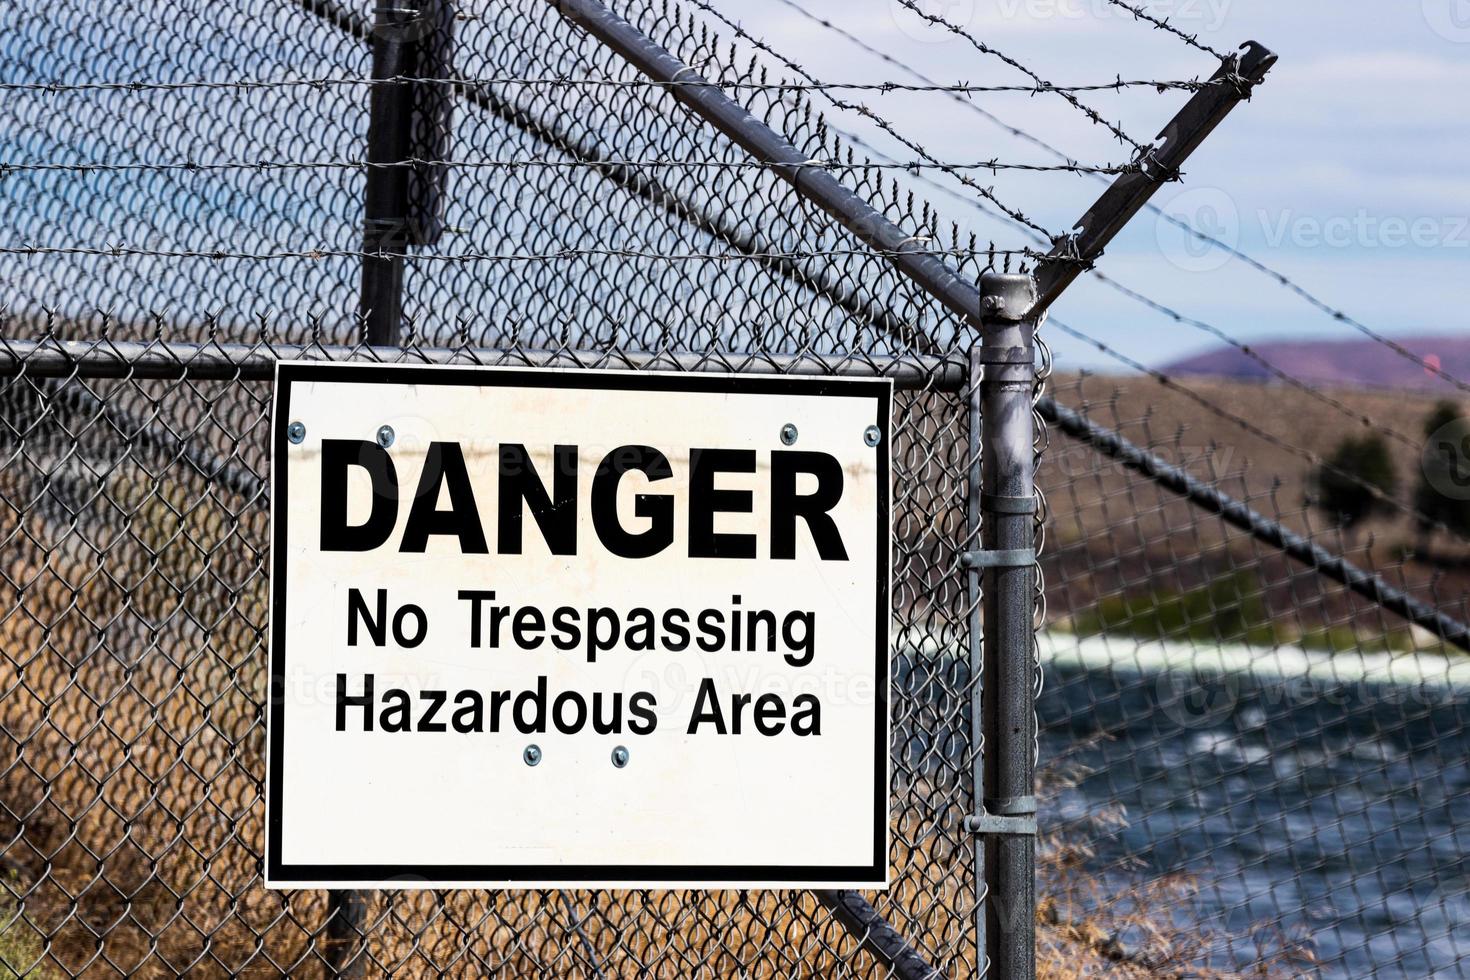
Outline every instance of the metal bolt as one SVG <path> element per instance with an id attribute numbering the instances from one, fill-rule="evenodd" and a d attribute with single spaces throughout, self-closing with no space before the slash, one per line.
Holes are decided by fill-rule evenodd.
<path id="1" fill-rule="evenodd" d="M 523 750 L 523 759 L 526 765 L 533 767 L 537 766 L 542 758 L 542 752 L 538 745 L 530 744 Z"/>
<path id="2" fill-rule="evenodd" d="M 626 747 L 620 745 L 614 748 L 611 754 L 611 760 L 613 765 L 619 769 L 626 767 L 629 761 L 630 756 L 629 751 Z"/>
<path id="3" fill-rule="evenodd" d="M 993 295 L 982 298 L 982 313 L 989 314 L 997 314 L 1001 312 L 1005 309 L 1005 297 Z"/>
<path id="4" fill-rule="evenodd" d="M 306 431 L 304 424 L 299 421 L 293 421 L 288 425 L 287 432 L 288 441 L 299 446 L 304 440 Z"/>
<path id="5" fill-rule="evenodd" d="M 864 441 L 867 446 L 871 448 L 876 448 L 880 443 L 882 439 L 882 431 L 880 427 L 876 425 L 870 425 L 864 432 Z"/>
<path id="6" fill-rule="evenodd" d="M 378 430 L 376 436 L 377 442 L 381 447 L 386 449 L 393 445 L 395 438 L 395 433 L 392 427 L 388 425 L 382 425 Z"/>
<path id="7" fill-rule="evenodd" d="M 798 431 L 796 426 L 790 422 L 781 427 L 780 436 L 782 443 L 788 446 L 795 444 L 798 437 Z"/>

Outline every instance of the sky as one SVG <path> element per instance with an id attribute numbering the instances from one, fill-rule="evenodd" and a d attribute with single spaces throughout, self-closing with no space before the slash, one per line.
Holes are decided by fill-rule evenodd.
<path id="1" fill-rule="evenodd" d="M 1401 336 L 1463 333 L 1470 290 L 1470 172 L 1470 0 L 1131 0 L 1220 51 L 1254 38 L 1279 53 L 1280 61 L 1250 103 L 1237 108 L 1186 165 L 1184 180 L 1160 190 L 1156 204 L 1249 254 L 1380 333 Z M 1208 76 L 1218 64 L 1212 56 L 1142 22 L 1105 0 L 910 0 L 1058 84 L 1086 84 L 1116 79 L 1186 79 Z M 877 60 L 794 9 L 796 3 L 942 83 L 1027 83 L 1025 75 L 953 34 L 926 23 L 899 0 L 709 0 L 720 10 L 827 82 L 911 81 L 900 69 Z M 1144 212 L 1108 250 L 1097 267 L 1121 283 L 1243 342 L 1361 336 L 1223 251 L 1203 250 L 1155 215 Z M 879 111 L 940 160 L 1053 163 L 1055 159 L 942 93 L 846 95 Z M 1055 316 L 1150 366 L 1219 346 L 1205 331 L 1173 321 L 1091 279 L 1083 279 L 1054 308 Z M 1016 93 L 972 96 L 985 111 L 1086 163 L 1126 163 L 1133 152 L 1055 94 Z M 1094 178 L 1060 173 L 982 173 L 974 178 L 1053 232 L 1069 229 L 1104 187 Z M 1141 143 L 1153 138 L 1189 95 L 1137 89 L 1078 96 Z M 976 193 L 940 174 L 958 198 L 915 184 L 947 217 L 1008 248 L 1027 244 L 1014 227 L 973 210 Z M 1123 369 L 1116 359 L 1053 330 L 1051 338 L 1060 368 Z M 860 118 L 834 111 L 831 120 L 902 160 L 916 157 Z"/>

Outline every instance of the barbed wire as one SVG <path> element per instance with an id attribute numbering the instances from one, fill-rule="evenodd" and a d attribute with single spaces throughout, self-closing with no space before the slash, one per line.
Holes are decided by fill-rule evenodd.
<path id="1" fill-rule="evenodd" d="M 1039 85 L 1046 81 L 1037 73 L 1026 65 L 980 40 L 964 28 L 939 15 L 923 10 L 916 0 L 895 0 L 899 4 L 931 24 L 942 28 L 966 41 L 980 53 L 996 58 L 1026 75 Z M 1131 146 L 1143 157 L 1150 157 L 1154 149 L 1152 145 L 1139 142 L 1128 134 L 1117 124 L 1106 119 L 1096 110 L 1082 102 L 1070 93 L 1051 89 L 1094 123 L 1104 127 L 1121 141 Z"/>
<path id="2" fill-rule="evenodd" d="M 133 256 L 253 260 L 404 257 L 408 260 L 451 263 L 484 261 L 539 262 L 599 257 L 655 260 L 673 262 L 777 261 L 832 257 L 889 257 L 916 254 L 969 259 L 992 256 L 1022 257 L 1035 261 L 1045 257 L 1045 253 L 1034 249 L 922 248 L 919 243 L 932 239 L 916 236 L 913 248 L 884 249 L 874 248 L 824 248 L 801 251 L 697 252 L 672 253 L 658 250 L 608 247 L 570 248 L 540 252 L 416 253 L 319 248 L 255 252 L 233 251 L 223 249 L 154 249 L 133 247 L 124 244 L 101 246 L 52 246 L 30 245 L 0 246 L 0 255 L 88 255 L 112 257 Z"/>
<path id="3" fill-rule="evenodd" d="M 928 170 L 1060 172 L 1119 175 L 1144 172 L 1138 163 L 1089 165 L 1005 162 L 998 159 L 933 163 L 925 160 L 873 162 L 859 160 L 813 159 L 799 163 L 776 163 L 758 160 L 714 161 L 603 159 L 594 164 L 579 160 L 555 160 L 540 158 L 469 160 L 408 158 L 397 161 L 371 161 L 360 159 L 340 159 L 305 161 L 268 160 L 248 161 L 187 161 L 172 163 L 79 163 L 47 162 L 31 163 L 0 161 L 0 178 L 19 172 L 197 172 L 307 170 L 346 170 L 435 168 L 449 170 L 596 169 L 611 166 L 634 169 L 731 170 L 789 170 L 812 169 L 828 171 L 896 170 L 914 173 Z"/>
<path id="4" fill-rule="evenodd" d="M 1237 340 L 1222 329 L 1197 318 L 1190 317 L 1115 280 L 1092 267 L 1087 272 L 1108 286 L 1181 324 L 1200 330 L 1226 343 L 1260 365 L 1274 376 L 1355 422 L 1380 433 L 1417 453 L 1423 448 L 1418 442 L 1389 425 L 1379 422 L 1365 413 L 1357 411 L 1306 381 L 1287 372 L 1270 361 L 1249 345 Z M 934 181 L 920 177 L 924 183 L 994 218 L 1003 218 L 985 209 L 981 203 L 965 197 Z M 887 158 L 885 153 L 855 134 L 839 131 L 840 135 L 868 153 Z"/>
<path id="5" fill-rule="evenodd" d="M 1352 409 L 1340 400 L 1280 368 L 1246 344 L 1237 340 L 1222 329 L 1198 319 L 1187 316 L 1093 269 L 1089 269 L 1097 279 L 1127 296 L 1182 324 L 1201 330 L 1240 351 L 1275 376 L 1357 423 L 1374 430 L 1401 444 L 1417 451 L 1421 448 L 1417 442 L 1390 426 L 1379 422 L 1366 414 Z M 792 0 L 780 0 L 787 6 L 795 9 L 828 28 L 836 31 L 876 55 L 909 71 L 916 77 L 924 77 L 896 59 L 869 47 L 856 38 L 827 21 L 811 14 Z M 981 203 L 954 193 L 940 184 L 919 175 L 921 180 L 984 212 Z M 843 132 L 844 137 L 870 153 L 886 157 L 880 150 L 853 134 Z M 1039 140 L 1034 141 L 1061 157 L 1069 164 L 1074 162 L 1058 150 Z M 1162 210 L 1150 205 L 1162 215 Z"/>
<path id="6" fill-rule="evenodd" d="M 1260 366 L 1277 379 L 1337 411 L 1346 417 L 1384 435 L 1417 453 L 1422 450 L 1422 439 L 1412 438 L 1333 397 L 1305 380 L 1289 373 L 1272 362 L 1247 343 L 1238 340 L 1220 328 L 1200 319 L 1186 315 L 1171 307 L 1122 284 L 1094 268 L 1087 271 L 1095 278 L 1122 294 L 1179 324 L 1191 327 L 1219 340 Z"/>
<path id="7" fill-rule="evenodd" d="M 1194 92 L 1222 84 L 1219 80 L 1185 79 L 1167 80 L 1115 78 L 1111 81 L 1063 86 L 1044 81 L 1028 85 L 1012 84 L 865 82 L 763 82 L 711 79 L 702 80 L 604 79 L 555 76 L 534 78 L 517 76 L 477 77 L 427 77 L 412 75 L 398 75 L 381 78 L 341 77 L 217 80 L 200 79 L 180 81 L 140 80 L 125 82 L 0 82 L 0 92 L 32 92 L 48 94 L 206 90 L 254 91 L 296 87 L 325 88 L 411 84 L 473 88 L 495 86 L 518 86 L 536 89 L 674 89 L 712 84 L 731 91 L 761 91 L 807 93 L 825 91 L 932 93 L 966 95 L 1007 93 L 1037 95 L 1052 92 L 1098 92 L 1143 89 L 1163 94 L 1172 91 Z"/>
<path id="8" fill-rule="evenodd" d="M 704 0 L 687 0 L 694 6 L 704 11 L 729 28 L 759 51 L 764 52 L 811 83 L 818 81 L 798 63 L 786 57 L 764 41 L 753 36 L 741 26 Z M 900 133 L 893 124 L 864 104 L 856 103 L 837 98 L 829 92 L 822 92 L 823 97 L 837 108 L 855 113 L 868 119 L 903 145 L 931 162 L 938 164 L 937 159 L 918 143 Z M 1046 237 L 1049 242 L 1058 236 L 1001 201 L 992 188 L 981 185 L 960 171 L 944 170 L 963 184 L 975 191 L 1020 224 Z"/>
<path id="9" fill-rule="evenodd" d="M 1135 19 L 1148 22 L 1158 29 L 1174 35 L 1184 41 L 1187 45 L 1224 61 L 1230 56 L 1198 40 L 1198 34 L 1192 35 L 1186 33 L 1164 18 L 1151 14 L 1140 7 L 1122 0 L 1107 0 L 1107 2 L 1131 13 Z"/>
<path id="10" fill-rule="evenodd" d="M 871 56 L 902 71 L 926 84 L 932 83 L 929 77 L 901 60 L 875 47 L 836 23 L 810 11 L 795 0 L 776 0 L 782 5 L 840 37 Z M 1008 130 L 1013 135 L 1026 140 L 1069 163 L 1078 162 L 1051 145 L 1003 121 L 978 104 L 966 99 L 955 99 L 995 125 Z"/>
<path id="11" fill-rule="evenodd" d="M 1189 234 L 1197 240 L 1208 244 L 1241 261 L 1254 270 L 1268 277 L 1316 309 L 1391 351 L 1396 355 L 1448 383 L 1462 392 L 1470 393 L 1470 384 L 1396 341 L 1322 299 L 1287 275 L 1233 246 L 1196 229 L 1187 222 L 1154 205 L 1148 207 L 1163 220 Z"/>
<path id="12" fill-rule="evenodd" d="M 1284 371 L 1249 345 L 1235 338 L 1221 328 L 1182 313 L 1132 288 L 1093 268 L 1087 271 L 1097 280 L 1179 323 L 1202 331 L 1228 344 L 1282 380 L 1354 421 L 1418 452 L 1419 443 L 1390 426 L 1357 411 L 1301 378 Z M 1168 222 L 1239 257 L 1264 274 L 1270 275 L 1320 309 L 1345 322 L 1352 318 L 1322 302 L 1281 274 L 1229 245 L 1208 236 L 1151 203 L 1146 206 Z M 921 72 L 871 45 L 835 24 L 807 10 L 794 0 L 777 0 L 782 4 L 847 40 L 867 53 L 916 77 L 924 78 Z M 1054 146 L 1001 120 L 977 105 L 964 101 L 966 105 L 997 125 L 1068 162 L 1070 158 Z M 1469 386 L 1389 339 L 1378 335 L 1365 326 L 1357 324 L 1361 330 L 1466 391 Z M 920 182 L 996 220 L 1003 218 L 985 208 L 982 203 L 960 194 L 938 182 L 919 175 Z M 887 158 L 885 153 L 855 134 L 843 133 L 843 137 L 868 153 Z"/>
<path id="13" fill-rule="evenodd" d="M 1144 209 L 1195 239 L 1240 260 L 1253 270 L 1268 277 L 1319 311 L 1388 349 L 1396 355 L 1448 383 L 1462 392 L 1470 393 L 1470 384 L 1349 314 L 1343 309 L 1328 302 L 1286 274 L 1236 247 L 1198 229 L 1149 201 Z M 844 39 L 866 53 L 926 84 L 932 81 L 924 73 L 898 58 L 874 46 L 837 24 L 808 10 L 795 0 L 776 0 L 782 5 Z M 1048 142 L 1000 118 L 975 102 L 965 99 L 953 100 L 1014 136 L 1069 163 L 1076 162 L 1071 156 Z M 925 181 L 947 193 L 953 193 L 938 183 Z M 951 195 L 968 204 L 977 203 L 957 195 Z"/>

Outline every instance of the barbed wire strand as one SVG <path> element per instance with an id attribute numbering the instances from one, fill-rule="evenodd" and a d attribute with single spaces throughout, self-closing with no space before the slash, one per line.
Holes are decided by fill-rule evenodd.
<path id="1" fill-rule="evenodd" d="M 194 172 L 322 170 L 350 170 L 422 168 L 453 170 L 583 169 L 595 167 L 584 161 L 537 158 L 470 160 L 408 158 L 403 160 L 378 162 L 359 159 L 303 161 L 268 160 L 248 161 L 187 161 L 172 163 L 128 163 L 0 162 L 0 180 L 13 173 L 42 172 L 104 173 L 109 172 Z M 809 160 L 801 163 L 776 163 L 756 160 L 712 161 L 604 159 L 595 166 L 612 166 L 634 169 L 733 170 L 783 170 L 814 169 L 830 171 L 898 170 L 916 173 L 925 170 L 950 170 L 1060 172 L 1119 175 L 1144 172 L 1138 163 L 1093 165 L 1008 162 L 999 160 L 940 162 L 891 160 L 879 162 L 830 158 Z"/>
<path id="2" fill-rule="evenodd" d="M 763 51 L 800 76 L 812 82 L 818 81 L 804 67 L 781 54 L 764 41 L 753 36 L 741 26 L 704 0 L 688 1 L 728 27 L 758 50 Z M 823 97 L 838 109 L 853 112 L 868 119 L 903 145 L 932 163 L 940 163 L 925 148 L 899 132 L 892 123 L 865 105 L 837 98 L 829 92 L 822 92 Z M 1054 240 L 1057 236 L 999 199 L 992 188 L 983 186 L 964 174 L 956 171 L 946 170 L 961 183 L 975 191 L 1020 224 L 1043 235 L 1049 241 Z"/>
<path id="3" fill-rule="evenodd" d="M 1107 2 L 1132 14 L 1135 19 L 1150 23 L 1158 30 L 1162 30 L 1179 38 L 1187 45 L 1221 60 L 1226 60 L 1227 55 L 1206 44 L 1198 39 L 1198 34 L 1190 35 L 1164 18 L 1151 14 L 1139 6 L 1120 0 L 1107 0 Z"/>
<path id="4" fill-rule="evenodd" d="M 1031 78 L 1038 84 L 1045 85 L 1045 79 L 1027 66 L 977 38 L 962 26 L 955 24 L 942 16 L 923 10 L 916 0 L 894 0 L 899 4 L 931 24 L 940 27 L 966 41 L 980 53 L 996 58 Z M 1087 105 L 1070 93 L 1050 88 L 1095 124 L 1103 126 L 1121 141 L 1131 146 L 1144 158 L 1151 156 L 1154 149 L 1152 145 L 1139 142 L 1123 130 L 1121 126 L 1103 117 L 1098 111 Z"/>
<path id="5" fill-rule="evenodd" d="M 31 92 L 47 94 L 205 90 L 251 91 L 293 87 L 319 88 L 411 84 L 470 88 L 494 86 L 520 86 L 541 90 L 561 88 L 609 88 L 614 89 L 657 88 L 670 89 L 705 84 L 689 80 L 607 79 L 554 76 L 535 78 L 520 76 L 476 77 L 431 77 L 399 75 L 380 78 L 338 77 L 220 80 L 199 79 L 171 82 L 147 80 L 124 82 L 0 82 L 0 92 Z M 1219 80 L 1185 79 L 1165 80 L 1123 79 L 1120 74 L 1113 81 L 1060 86 L 1054 83 L 1008 84 L 867 82 L 763 82 L 711 79 L 722 88 L 734 91 L 765 91 L 805 93 L 827 91 L 930 93 L 969 95 L 1009 93 L 1035 95 L 1050 92 L 1097 92 L 1143 89 L 1163 94 L 1172 91 L 1194 92 L 1222 84 Z"/>
<path id="6" fill-rule="evenodd" d="M 1374 420 L 1365 413 L 1353 410 L 1339 399 L 1327 394 L 1308 382 L 1291 374 L 1273 363 L 1249 346 L 1237 340 L 1222 329 L 1198 319 L 1189 317 L 1092 269 L 1099 280 L 1136 301 L 1142 303 L 1180 323 L 1202 331 L 1230 345 L 1280 379 L 1350 419 L 1356 424 L 1378 431 L 1395 441 L 1418 450 L 1418 443 L 1392 427 Z M 887 154 L 851 133 L 840 133 L 843 137 L 869 153 L 891 160 Z M 948 188 L 919 174 L 918 178 L 925 183 L 952 194 Z M 767 46 L 766 50 L 797 71 L 802 70 Z M 988 214 L 979 202 L 954 194 L 960 199 Z M 700 0 L 693 0 L 697 5 L 720 16 Z M 743 30 L 721 16 L 722 21 L 738 31 Z M 829 22 L 808 14 L 824 26 L 830 26 Z M 782 0 L 787 6 L 801 8 L 791 0 Z M 1038 230 L 1026 223 L 1025 228 L 1034 234 Z M 745 33 L 747 40 L 755 40 Z M 1049 147 L 1055 154 L 1061 152 Z M 1006 218 L 1012 217 L 1007 209 Z M 1064 156 L 1068 163 L 1074 162 Z"/>
<path id="7" fill-rule="evenodd" d="M 1362 489 L 1375 499 L 1428 526 L 1442 525 L 1440 521 L 1426 514 L 1414 505 L 1398 499 L 1372 483 L 1335 465 L 1317 453 L 1267 431 L 1237 413 L 1233 412 L 1168 375 L 1132 358 L 1097 338 L 1054 317 L 1048 317 L 1048 324 L 1059 329 L 1064 333 L 1092 346 L 1109 358 L 1151 378 L 1167 389 L 1176 391 L 1215 416 L 1276 447 L 1302 459 L 1318 470 L 1347 481 Z"/>
<path id="8" fill-rule="evenodd" d="M 783 260 L 822 257 L 885 257 L 922 254 L 944 257 L 973 258 L 984 256 L 1018 256 L 1038 262 L 1046 253 L 1035 249 L 946 248 L 932 249 L 824 248 L 801 251 L 763 251 L 671 253 L 649 249 L 598 247 L 580 247 L 541 252 L 407 253 L 337 249 L 327 247 L 257 252 L 232 251 L 225 249 L 149 249 L 122 244 L 107 246 L 48 246 L 23 244 L 12 246 L 0 246 L 0 255 L 88 255 L 112 257 L 131 256 L 256 260 L 348 258 L 385 258 L 403 255 L 408 260 L 452 263 L 482 261 L 537 262 L 602 257 L 641 259 L 676 262 L 705 261 Z"/>
<path id="9" fill-rule="evenodd" d="M 1095 268 L 1088 268 L 1086 272 L 1109 287 L 1182 325 L 1204 332 L 1237 350 L 1277 378 L 1345 416 L 1355 423 L 1378 432 L 1416 452 L 1422 449 L 1421 441 L 1416 440 L 1358 410 L 1316 387 L 1304 379 L 1291 374 L 1269 360 L 1248 344 L 1238 340 L 1222 329 L 1205 321 L 1184 314 L 1106 275 Z M 926 178 L 921 178 L 923 183 L 999 222 L 1006 222 L 1005 218 L 948 187 Z M 884 156 L 883 151 L 871 145 L 855 134 L 843 133 L 843 137 L 852 141 L 866 152 Z"/>
<path id="10" fill-rule="evenodd" d="M 1191 327 L 1219 340 L 1260 366 L 1279 380 L 1337 411 L 1353 421 L 1382 434 L 1417 453 L 1423 449 L 1423 440 L 1409 437 L 1391 426 L 1380 422 L 1316 387 L 1304 379 L 1289 373 L 1265 357 L 1249 344 L 1235 338 L 1222 329 L 1205 321 L 1186 315 L 1167 305 L 1120 283 L 1094 268 L 1087 271 L 1095 278 L 1122 294 L 1179 324 Z"/>

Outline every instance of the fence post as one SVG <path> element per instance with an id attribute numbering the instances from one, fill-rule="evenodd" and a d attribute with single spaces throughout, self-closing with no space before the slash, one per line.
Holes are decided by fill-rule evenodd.
<path id="1" fill-rule="evenodd" d="M 412 157 L 414 83 L 398 81 L 371 85 L 364 200 L 364 215 L 359 322 L 368 345 L 397 347 L 401 342 L 402 303 L 405 256 L 411 235 L 408 221 L 410 172 L 403 164 Z M 374 13 L 371 74 L 374 80 L 415 76 L 418 42 L 429 26 L 423 20 L 420 0 L 379 0 Z M 369 894 L 359 890 L 329 890 L 327 900 L 327 920 L 325 932 L 324 973 L 329 979 L 362 975 L 364 967 L 365 927 Z M 385 167 L 371 164 L 400 164 Z"/>
<path id="2" fill-rule="evenodd" d="M 359 315 L 371 345 L 398 345 L 400 336 L 405 255 L 410 239 L 409 216 L 410 169 L 404 165 L 411 157 L 413 135 L 414 83 L 396 80 L 371 85 L 364 202 L 363 253 Z M 414 77 L 418 40 L 428 27 L 421 13 L 421 0 L 380 0 L 375 10 L 372 38 L 372 79 Z"/>
<path id="3" fill-rule="evenodd" d="M 1034 463 L 1033 402 L 1035 321 L 1027 316 L 1036 303 L 1036 285 L 1031 275 L 987 273 L 981 281 L 982 341 L 971 350 L 970 422 L 971 474 L 969 498 L 970 540 L 981 546 L 963 557 L 969 573 L 971 671 L 980 683 L 972 684 L 973 775 L 977 808 L 966 827 L 975 835 L 976 877 L 985 884 L 977 917 L 977 948 L 989 963 L 980 973 L 999 980 L 1032 980 L 1035 975 L 1035 854 L 1036 810 L 1033 783 L 1035 733 L 1034 660 Z"/>

